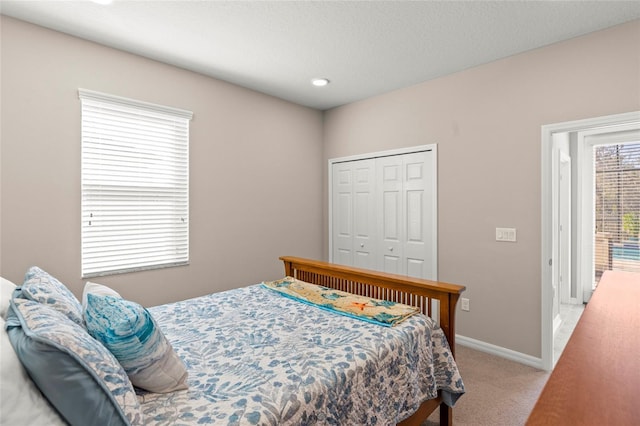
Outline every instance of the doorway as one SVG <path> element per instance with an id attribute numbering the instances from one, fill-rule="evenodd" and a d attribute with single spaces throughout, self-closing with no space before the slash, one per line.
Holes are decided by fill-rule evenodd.
<path id="1" fill-rule="evenodd" d="M 553 311 L 553 364 L 555 365 L 580 317 L 584 308 L 581 299 L 577 297 L 576 287 L 572 279 L 572 202 L 573 186 L 570 134 L 561 132 L 552 134 L 553 147 L 552 156 L 552 231 L 553 261 L 551 262 L 552 274 Z"/>
<path id="2" fill-rule="evenodd" d="M 611 135 L 624 128 L 634 128 L 640 131 L 640 111 L 628 113 L 542 126 L 542 278 L 541 283 L 542 303 L 541 310 L 542 342 L 542 367 L 549 372 L 554 367 L 554 330 L 558 334 L 563 322 L 565 326 L 577 321 L 575 312 L 569 315 L 575 317 L 565 322 L 560 313 L 564 304 L 578 308 L 577 318 L 581 312 L 580 308 L 584 301 L 588 301 L 592 289 L 594 254 L 593 198 L 594 186 L 588 170 L 589 163 L 593 168 L 593 156 L 588 144 L 589 138 L 594 135 Z M 567 172 L 571 176 L 569 185 L 559 177 Z M 571 332 L 571 328 L 564 331 L 566 341 Z M 565 222 L 570 217 L 568 230 Z"/>

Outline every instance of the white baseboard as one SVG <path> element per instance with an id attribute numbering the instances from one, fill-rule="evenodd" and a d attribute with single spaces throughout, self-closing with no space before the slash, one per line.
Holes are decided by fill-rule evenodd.
<path id="1" fill-rule="evenodd" d="M 494 355 L 513 361 L 539 369 L 543 370 L 542 359 L 525 354 L 502 347 L 481 341 L 456 334 L 456 343 L 476 350 Z"/>

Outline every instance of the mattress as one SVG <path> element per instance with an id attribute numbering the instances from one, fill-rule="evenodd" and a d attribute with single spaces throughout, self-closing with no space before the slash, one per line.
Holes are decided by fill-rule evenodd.
<path id="1" fill-rule="evenodd" d="M 400 422 L 415 412 L 422 402 L 435 397 L 442 391 L 445 402 L 452 406 L 464 390 L 464 385 L 443 333 L 430 318 L 420 314 L 413 315 L 394 327 L 385 327 L 341 315 L 293 300 L 260 285 L 246 287 L 150 308 L 151 313 L 187 367 L 189 374 L 187 390 L 164 394 L 138 392 L 146 424 L 155 425 L 298 425 L 329 424 L 388 425 Z"/>

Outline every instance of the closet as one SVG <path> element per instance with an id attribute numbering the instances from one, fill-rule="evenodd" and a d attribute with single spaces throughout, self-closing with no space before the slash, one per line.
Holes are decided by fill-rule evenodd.
<path id="1" fill-rule="evenodd" d="M 332 262 L 364 268 L 430 279 L 437 280 L 437 204 L 436 159 L 435 144 L 410 149 L 389 151 L 360 156 L 334 159 L 329 161 L 330 171 L 330 257 Z"/>

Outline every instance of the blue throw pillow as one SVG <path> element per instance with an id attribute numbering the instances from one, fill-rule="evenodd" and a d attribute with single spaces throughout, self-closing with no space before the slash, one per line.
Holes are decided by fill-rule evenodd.
<path id="1" fill-rule="evenodd" d="M 66 421 L 72 425 L 136 425 L 143 424 L 142 414 L 137 397 L 129 379 L 119 363 L 107 349 L 89 335 L 85 329 L 70 320 L 64 315 L 51 307 L 19 297 L 20 290 L 17 289 L 11 302 L 7 318 L 7 333 L 18 357 L 34 382 L 49 401 Z"/>
<path id="2" fill-rule="evenodd" d="M 49 305 L 53 308 L 62 313 L 74 322 L 83 326 L 82 306 L 78 300 L 68 288 L 57 279 L 38 267 L 34 266 L 27 271 L 23 285 L 21 286 L 23 297 L 36 302 Z"/>
<path id="3" fill-rule="evenodd" d="M 116 297 L 88 293 L 87 298 L 87 305 L 85 311 L 85 322 L 89 333 L 111 351 L 123 367 L 134 386 L 156 393 L 165 393 L 183 389 L 187 389 L 187 372 L 185 366 L 148 311 L 139 304 Z"/>

